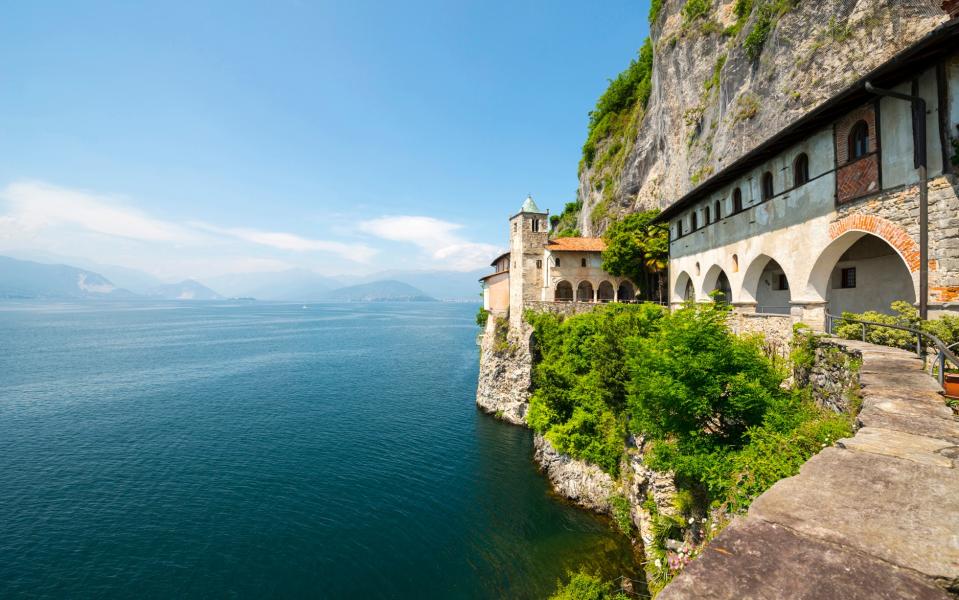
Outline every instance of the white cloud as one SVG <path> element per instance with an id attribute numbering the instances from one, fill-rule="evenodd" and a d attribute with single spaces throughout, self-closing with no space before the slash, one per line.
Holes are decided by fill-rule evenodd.
<path id="1" fill-rule="evenodd" d="M 471 242 L 463 238 L 455 232 L 462 229 L 462 225 L 430 217 L 429 216 L 388 216 L 366 221 L 360 224 L 360 230 L 383 239 L 414 244 L 426 252 L 435 263 L 433 266 L 462 271 L 477 269 L 486 266 L 497 253 L 497 247 L 490 244 Z"/>
<path id="2" fill-rule="evenodd" d="M 91 232 L 130 239 L 155 242 L 160 241 L 181 243 L 198 241 L 197 235 L 176 224 L 148 216 L 136 210 L 87 193 L 36 182 L 18 182 L 7 186 L 0 194 L 0 198 L 6 201 L 11 214 L 6 217 L 6 227 L 16 227 L 28 232 L 34 232 L 48 227 L 60 225 L 74 225 Z"/>
<path id="3" fill-rule="evenodd" d="M 272 232 L 243 228 L 225 228 L 199 222 L 191 222 L 192 226 L 205 231 L 222 235 L 230 236 L 244 241 L 277 249 L 296 252 L 327 252 L 337 254 L 349 260 L 366 263 L 376 254 L 376 250 L 363 244 L 348 244 L 339 242 L 306 238 L 295 234 L 280 232 Z"/>

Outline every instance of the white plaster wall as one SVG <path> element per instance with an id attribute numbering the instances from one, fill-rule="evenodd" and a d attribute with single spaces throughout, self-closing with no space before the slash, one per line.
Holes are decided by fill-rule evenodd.
<path id="1" fill-rule="evenodd" d="M 918 171 L 914 166 L 911 115 L 911 106 L 909 102 L 893 98 L 885 97 L 880 100 L 880 120 L 882 183 L 884 189 L 918 182 Z M 926 127 L 928 172 L 930 177 L 942 174 L 942 157 L 939 131 L 938 92 L 935 69 L 931 69 L 922 73 L 919 79 L 919 94 L 926 101 L 927 107 Z M 907 82 L 896 86 L 893 90 L 906 94 L 912 94 L 911 83 Z"/>
<path id="2" fill-rule="evenodd" d="M 785 272 L 775 262 L 769 261 L 759 278 L 756 295 L 757 311 L 762 312 L 779 312 L 788 313 L 791 297 L 790 290 L 777 290 L 778 276 Z M 792 286 L 791 280 L 788 285 Z"/>
<path id="3" fill-rule="evenodd" d="M 915 302 L 916 296 L 912 278 L 901 258 L 895 254 L 875 258 L 844 261 L 838 262 L 830 277 L 828 293 L 829 302 L 828 309 L 830 313 L 838 315 L 845 311 L 860 313 L 869 310 L 889 314 L 893 314 L 890 308 L 891 303 L 898 300 L 904 300 L 911 303 Z M 840 269 L 855 266 L 857 283 L 856 289 L 840 289 Z"/>

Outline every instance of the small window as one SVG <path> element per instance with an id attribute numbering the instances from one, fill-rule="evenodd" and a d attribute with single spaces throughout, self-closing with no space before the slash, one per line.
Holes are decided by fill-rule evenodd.
<path id="1" fill-rule="evenodd" d="M 856 268 L 853 267 L 841 269 L 841 288 L 847 289 L 856 288 Z"/>
<path id="2" fill-rule="evenodd" d="M 513 231 L 516 232 L 517 230 L 517 224 L 515 221 L 513 224 Z"/>
<path id="3" fill-rule="evenodd" d="M 732 258 L 732 271 L 734 272 L 738 272 L 739 270 L 739 266 L 738 255 L 733 253 Z"/>
<path id="4" fill-rule="evenodd" d="M 558 257 L 556 258 L 555 259 L 555 267 L 560 267 L 561 263 L 560 258 Z"/>
<path id="5" fill-rule="evenodd" d="M 721 211 L 721 203 L 718 199 L 714 204 L 714 218 L 717 222 L 722 218 Z"/>
<path id="6" fill-rule="evenodd" d="M 794 162 L 793 174 L 794 176 L 794 187 L 798 187 L 806 184 L 809 180 L 809 172 L 808 157 L 804 152 L 798 156 Z"/>
<path id="7" fill-rule="evenodd" d="M 690 216 L 691 224 L 691 231 L 696 231 L 698 228 L 698 222 L 697 215 L 696 211 L 693 211 Z"/>
<path id="8" fill-rule="evenodd" d="M 532 223 L 532 231 L 534 232 L 538 232 L 539 230 L 539 220 L 537 219 L 533 219 L 531 223 Z"/>
<path id="9" fill-rule="evenodd" d="M 710 206 L 709 208 L 708 206 L 704 208 L 704 224 L 708 224 L 711 223 L 711 219 Z"/>
<path id="10" fill-rule="evenodd" d="M 767 172 L 763 174 L 762 183 L 762 198 L 764 202 L 770 199 L 774 196 L 774 183 L 773 176 L 771 172 Z"/>
<path id="11" fill-rule="evenodd" d="M 850 161 L 864 157 L 869 151 L 869 129 L 868 125 L 864 120 L 860 120 L 854 125 L 850 131 L 848 141 L 848 157 Z"/>
<path id="12" fill-rule="evenodd" d="M 776 275 L 775 280 L 775 289 L 781 291 L 785 291 L 789 289 L 788 281 L 785 274 L 781 273 Z"/>
<path id="13" fill-rule="evenodd" d="M 537 269 L 541 269 L 542 267 L 542 260 L 540 259 L 536 261 L 536 265 Z"/>
<path id="14" fill-rule="evenodd" d="M 737 187 L 734 191 L 733 196 L 733 213 L 740 213 L 743 209 L 743 202 L 741 189 Z"/>
<path id="15" fill-rule="evenodd" d="M 676 225 L 676 237 L 677 239 L 681 237 L 682 237 L 682 223 L 681 221 L 677 221 L 675 225 Z"/>
<path id="16" fill-rule="evenodd" d="M 582 267 L 586 267 L 587 265 L 587 260 L 585 257 L 581 259 L 581 265 Z"/>

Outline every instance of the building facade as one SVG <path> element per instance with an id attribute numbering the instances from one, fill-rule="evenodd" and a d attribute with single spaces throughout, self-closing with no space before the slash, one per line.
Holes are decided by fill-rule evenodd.
<path id="1" fill-rule="evenodd" d="M 688 300 L 710 301 L 716 291 L 743 313 L 787 314 L 816 328 L 824 327 L 826 313 L 872 310 L 888 312 L 894 300 L 918 303 L 920 262 L 919 181 L 915 149 L 925 145 L 928 170 L 928 269 L 930 314 L 959 310 L 959 198 L 954 162 L 959 159 L 959 24 L 953 19 L 718 173 L 663 211 L 658 219 L 670 227 L 669 294 L 672 305 Z M 913 113 L 913 102 L 885 94 L 887 90 L 925 100 L 925 116 Z"/>
<path id="2" fill-rule="evenodd" d="M 541 212 L 531 197 L 527 197 L 517 214 L 509 219 L 509 251 L 497 257 L 491 264 L 496 271 L 480 280 L 483 286 L 484 307 L 496 316 L 509 315 L 511 321 L 519 322 L 525 309 L 530 307 L 553 308 L 557 305 L 574 305 L 610 302 L 631 302 L 636 300 L 637 288 L 629 279 L 610 275 L 602 269 L 601 253 L 606 248 L 602 239 L 576 237 L 550 238 L 548 212 Z"/>

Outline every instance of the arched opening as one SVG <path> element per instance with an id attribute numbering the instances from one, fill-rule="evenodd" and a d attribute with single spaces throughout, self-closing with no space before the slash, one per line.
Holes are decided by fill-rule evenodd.
<path id="1" fill-rule="evenodd" d="M 698 228 L 697 210 L 693 210 L 690 215 L 690 225 L 691 231 L 696 231 Z"/>
<path id="2" fill-rule="evenodd" d="M 737 254 L 733 254 L 731 258 L 732 260 L 732 270 L 734 273 L 739 271 L 739 261 L 738 256 Z"/>
<path id="3" fill-rule="evenodd" d="M 620 283 L 617 292 L 617 297 L 620 302 L 634 302 L 636 296 L 635 289 L 629 281 L 624 281 Z"/>
<path id="4" fill-rule="evenodd" d="M 743 209 L 743 202 L 741 189 L 738 186 L 733 193 L 733 213 L 740 213 Z"/>
<path id="5" fill-rule="evenodd" d="M 784 270 L 776 260 L 766 255 L 760 255 L 754 259 L 747 269 L 743 277 L 742 296 L 741 300 L 753 299 L 756 303 L 756 312 L 767 314 L 790 314 L 791 293 L 789 281 Z"/>
<path id="6" fill-rule="evenodd" d="M 565 302 L 569 302 L 573 301 L 573 288 L 569 281 L 560 281 L 556 286 L 554 297 L 555 301 Z"/>
<path id="7" fill-rule="evenodd" d="M 728 277 L 723 269 L 717 265 L 713 265 L 707 272 L 703 281 L 703 292 L 708 295 L 716 291 L 720 292 L 715 301 L 729 303 L 733 301 L 733 296 L 731 286 Z"/>
<path id="8" fill-rule="evenodd" d="M 608 281 L 602 281 L 597 288 L 597 299 L 601 302 L 610 302 L 615 299 L 614 290 L 612 284 Z"/>
<path id="9" fill-rule="evenodd" d="M 708 205 L 704 207 L 704 225 L 708 225 L 712 222 L 711 215 L 710 207 Z"/>
<path id="10" fill-rule="evenodd" d="M 684 271 L 677 277 L 673 291 L 673 302 L 681 302 L 695 299 L 695 291 L 692 280 L 688 273 Z"/>
<path id="11" fill-rule="evenodd" d="M 864 120 L 860 120 L 851 128 L 848 139 L 848 160 L 851 161 L 865 156 L 869 150 L 869 129 L 868 125 Z"/>
<path id="12" fill-rule="evenodd" d="M 774 196 L 774 182 L 772 173 L 767 171 L 763 174 L 762 181 L 762 200 L 766 201 L 770 199 Z"/>
<path id="13" fill-rule="evenodd" d="M 915 282 L 905 260 L 894 247 L 878 236 L 860 231 L 848 231 L 834 240 L 821 254 L 813 267 L 806 293 L 816 293 L 827 301 L 827 309 L 832 314 L 838 315 L 845 311 L 854 312 L 875 311 L 891 314 L 890 303 L 900 300 L 915 303 L 917 297 Z"/>
<path id="14" fill-rule="evenodd" d="M 578 284 L 576 295 L 576 300 L 579 302 L 591 302 L 594 300 L 593 287 L 590 281 L 583 281 Z"/>
<path id="15" fill-rule="evenodd" d="M 805 153 L 801 153 L 795 160 L 793 165 L 794 187 L 798 187 L 803 185 L 809 181 L 809 168 L 808 157 Z"/>
<path id="16" fill-rule="evenodd" d="M 718 199 L 714 203 L 714 215 L 715 213 L 714 219 L 718 222 L 722 217 L 721 207 L 721 203 Z"/>

